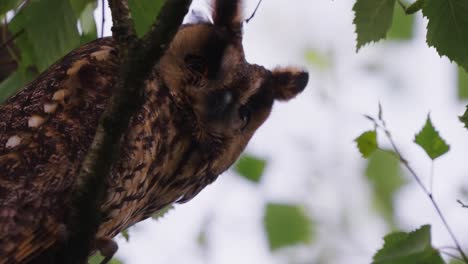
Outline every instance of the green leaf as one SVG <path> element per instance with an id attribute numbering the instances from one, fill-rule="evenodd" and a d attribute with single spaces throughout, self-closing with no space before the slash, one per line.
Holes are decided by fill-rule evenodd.
<path id="1" fill-rule="evenodd" d="M 353 22 L 356 26 L 357 40 L 357 51 L 363 46 L 371 42 L 376 42 L 385 37 L 392 23 L 393 12 L 396 0 L 357 0 L 356 4 L 354 5 L 353 10 L 355 13 L 355 17 Z"/>
<path id="2" fill-rule="evenodd" d="M 138 36 L 143 36 L 150 28 L 150 27 L 155 21 L 160 9 L 165 1 L 163 0 L 129 0 L 129 7 L 131 11 L 132 16 L 135 23 L 135 26 Z"/>
<path id="3" fill-rule="evenodd" d="M 424 2 L 426 0 L 417 0 L 406 9 L 406 13 L 409 14 L 413 14 L 417 12 L 423 8 Z"/>
<path id="4" fill-rule="evenodd" d="M 75 18 L 81 17 L 80 16 L 87 6 L 91 3 L 96 3 L 96 0 L 69 0 L 71 6 L 75 15 Z"/>
<path id="5" fill-rule="evenodd" d="M 305 56 L 306 59 L 308 63 L 314 66 L 318 69 L 322 71 L 329 69 L 331 65 L 330 58 L 324 54 L 323 54 L 318 51 L 311 49 L 310 49 L 306 51 Z"/>
<path id="6" fill-rule="evenodd" d="M 158 220 L 166 215 L 170 210 L 174 209 L 174 207 L 173 205 L 169 205 L 165 207 L 159 211 L 155 213 L 151 216 L 152 219 L 157 220 Z"/>
<path id="7" fill-rule="evenodd" d="M 463 69 L 464 68 L 458 67 L 458 95 L 459 99 L 468 99 L 468 73 Z"/>
<path id="8" fill-rule="evenodd" d="M 91 41 L 96 39 L 98 37 L 96 24 L 94 18 L 94 10 L 95 10 L 97 6 L 96 2 L 92 2 L 87 5 L 81 14 L 79 18 L 82 30 L 81 43 L 87 43 Z"/>
<path id="9" fill-rule="evenodd" d="M 20 52 L 20 59 L 19 63 L 24 66 L 35 66 L 35 62 L 38 60 L 35 57 L 36 55 L 34 51 L 32 42 L 27 34 L 23 31 L 14 41 L 16 45 Z M 9 30 L 11 30 L 13 34 L 18 32 L 22 30 L 26 27 L 27 22 L 26 21 L 26 17 L 23 12 L 18 13 L 10 22 L 8 26 Z"/>
<path id="10" fill-rule="evenodd" d="M 206 248 L 207 246 L 207 233 L 205 229 L 204 229 L 199 232 L 196 240 L 198 245 L 203 248 Z"/>
<path id="11" fill-rule="evenodd" d="M 413 37 L 414 29 L 414 16 L 406 14 L 404 10 L 400 7 L 398 3 L 395 4 L 398 5 L 394 8 L 393 21 L 392 25 L 387 35 L 387 39 L 398 40 L 409 40 Z"/>
<path id="12" fill-rule="evenodd" d="M 396 226 L 394 199 L 397 192 L 402 186 L 406 184 L 406 181 L 403 176 L 398 159 L 395 156 L 396 154 L 390 151 L 384 151 L 379 149 L 370 155 L 365 173 L 371 187 L 373 194 L 373 204 L 378 213 L 382 215 L 383 217 L 392 228 Z"/>
<path id="13" fill-rule="evenodd" d="M 375 130 L 371 130 L 373 131 L 367 131 L 363 133 L 357 138 L 356 137 L 355 141 L 360 152 L 364 158 L 368 158 L 378 147 L 377 140 L 377 134 Z"/>
<path id="14" fill-rule="evenodd" d="M 94 16 L 94 11 L 97 7 L 97 3 L 96 0 L 70 0 L 70 3 L 76 18 L 78 20 L 82 30 L 81 39 L 81 43 L 84 44 L 89 42 L 97 38 L 97 30 L 95 21 Z"/>
<path id="15" fill-rule="evenodd" d="M 450 147 L 446 143 L 440 136 L 438 132 L 434 127 L 432 123 L 429 115 L 428 114 L 426 122 L 424 126 L 420 132 L 415 136 L 414 142 L 423 148 L 429 157 L 433 160 L 441 156 L 449 151 Z"/>
<path id="16" fill-rule="evenodd" d="M 0 3 L 0 17 L 8 11 L 13 10 L 11 9 L 16 9 L 18 6 L 22 1 L 23 0 L 1 0 Z"/>
<path id="17" fill-rule="evenodd" d="M 17 71 L 12 74 L 6 79 L 2 82 L 0 84 L 0 103 L 4 101 L 11 96 L 17 91 L 22 88 L 38 74 L 34 71 L 34 70 L 22 68 L 18 68 Z"/>
<path id="18" fill-rule="evenodd" d="M 88 264 L 101 264 L 101 263 L 104 258 L 103 256 L 98 253 L 96 253 L 96 254 L 88 258 Z M 110 264 L 122 264 L 124 263 L 115 258 L 113 258 L 108 262 L 106 263 Z"/>
<path id="19" fill-rule="evenodd" d="M 128 229 L 129 228 L 123 230 L 123 232 L 122 230 L 120 234 L 124 237 L 127 242 L 129 242 L 129 233 Z"/>
<path id="20" fill-rule="evenodd" d="M 272 250 L 276 250 L 283 247 L 304 243 L 310 243 L 313 239 L 313 223 L 306 215 L 301 207 L 294 205 L 272 203 L 268 203 L 266 207 L 265 216 L 264 214 L 265 229 L 268 237 L 270 249 Z"/>
<path id="21" fill-rule="evenodd" d="M 392 233 L 384 237 L 384 246 L 374 255 L 372 264 L 443 264 L 445 263 L 437 250 L 432 247 L 431 242 L 430 225 L 425 225 L 420 228 L 410 233 L 398 232 Z"/>
<path id="22" fill-rule="evenodd" d="M 41 71 L 45 70 L 53 63 L 75 48 L 80 44 L 80 37 L 77 28 L 77 21 L 69 2 L 61 0 L 43 0 L 39 1 L 30 1 L 28 5 L 17 14 L 10 24 L 10 28 L 14 33 L 24 29 L 24 33 L 16 39 L 16 43 L 20 49 L 21 57 L 21 64 L 26 65 L 35 65 Z"/>
<path id="23" fill-rule="evenodd" d="M 425 0 L 423 7 L 423 15 L 428 18 L 429 22 L 427 28 L 427 42 L 429 46 L 435 47 L 438 53 L 446 56 L 451 60 L 455 61 L 468 72 L 468 1 L 464 0 Z"/>
<path id="24" fill-rule="evenodd" d="M 463 123 L 464 123 L 466 129 L 467 128 L 468 130 L 468 107 L 467 105 L 465 112 L 462 116 L 459 116 L 459 120 Z"/>
<path id="25" fill-rule="evenodd" d="M 251 155 L 245 154 L 239 158 L 239 159 L 235 165 L 234 170 L 240 175 L 251 181 L 258 183 L 260 181 L 262 174 L 263 176 L 264 169 L 266 165 L 266 160 L 257 158 Z"/>

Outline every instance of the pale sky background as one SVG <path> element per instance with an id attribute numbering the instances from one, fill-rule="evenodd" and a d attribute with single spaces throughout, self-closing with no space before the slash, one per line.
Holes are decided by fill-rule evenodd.
<path id="1" fill-rule="evenodd" d="M 294 263 L 318 263 L 317 256 L 326 264 L 370 263 L 373 254 L 382 244 L 382 238 L 388 231 L 387 226 L 372 208 L 371 192 L 363 174 L 366 164 L 358 152 L 353 141 L 360 133 L 373 127 L 362 114 L 376 115 L 378 102 L 382 103 L 385 119 L 404 155 L 421 176 L 428 177 L 430 170 L 430 161 L 421 148 L 412 143 L 415 133 L 421 129 L 429 112 L 436 127 L 451 146 L 450 152 L 435 162 L 434 195 L 462 244 L 468 249 L 467 209 L 461 209 L 455 199 L 464 199 L 459 190 L 467 185 L 468 164 L 466 157 L 468 134 L 456 116 L 463 114 L 465 103 L 457 100 L 455 67 L 445 58 L 440 58 L 434 49 L 425 44 L 425 21 L 420 13 L 416 17 L 415 39 L 405 43 L 385 42 L 365 47 L 356 55 L 352 7 L 354 0 L 265 0 L 253 20 L 244 27 L 244 46 L 248 61 L 269 67 L 293 65 L 308 67 L 310 78 L 308 87 L 298 98 L 290 102 L 276 105 L 269 120 L 259 129 L 247 148 L 248 152 L 269 159 L 265 174 L 258 186 L 230 172 L 225 173 L 187 204 L 179 205 L 159 221 L 147 220 L 130 229 L 130 243 L 118 236 L 119 248 L 117 257 L 128 264 L 173 263 L 183 264 Z M 302 205 L 316 224 L 316 243 L 270 253 L 263 227 L 263 208 L 267 201 L 293 202 Z M 430 203 L 411 178 L 410 184 L 405 186 L 396 198 L 398 221 L 402 229 L 409 231 L 428 223 L 432 224 L 434 246 L 454 245 Z M 307 64 L 304 54 L 307 49 L 312 49 L 331 57 L 331 70 L 322 71 Z M 250 0 L 245 3 L 245 14 L 249 15 L 257 4 L 257 0 Z M 200 246 L 196 241 L 201 230 L 206 230 L 206 246 Z M 199 0 L 194 4 L 207 12 L 206 0 Z M 371 73 L 365 68 L 369 65 L 377 69 Z M 95 13 L 100 22 L 100 10 Z M 108 22 L 105 34 L 110 34 Z"/>

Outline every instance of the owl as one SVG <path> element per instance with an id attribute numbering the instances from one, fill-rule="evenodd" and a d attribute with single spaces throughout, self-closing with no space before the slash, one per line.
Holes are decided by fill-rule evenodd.
<path id="1" fill-rule="evenodd" d="M 287 101 L 303 91 L 308 81 L 308 73 L 296 67 L 279 67 L 272 70 L 246 62 L 242 44 L 242 19 L 239 1 L 213 0 L 212 20 L 182 25 L 165 53 L 154 68 L 144 87 L 143 101 L 131 119 L 127 129 L 120 141 L 121 149 L 108 177 L 105 198 L 99 206 L 102 219 L 95 237 L 96 241 L 107 241 L 128 227 L 149 217 L 172 203 L 183 203 L 190 200 L 234 163 L 254 133 L 267 118 L 275 101 Z M 101 38 L 72 51 L 0 106 L 0 263 L 58 263 L 52 251 L 66 241 L 68 220 L 74 212 L 71 194 L 84 179 L 79 178 L 78 173 L 95 134 L 99 119 L 109 102 L 121 63 L 116 44 L 112 38 Z"/>

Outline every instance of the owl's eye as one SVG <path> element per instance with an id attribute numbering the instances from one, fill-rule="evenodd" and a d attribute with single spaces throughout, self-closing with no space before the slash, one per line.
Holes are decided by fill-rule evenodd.
<path id="1" fill-rule="evenodd" d="M 227 118 L 231 113 L 235 113 L 234 104 L 234 99 L 233 95 L 231 91 L 221 90 L 223 91 L 216 91 L 212 93 L 206 97 L 206 108 L 208 111 L 210 119 L 215 120 L 223 120 Z"/>
<path id="2" fill-rule="evenodd" d="M 184 61 L 188 69 L 195 73 L 200 74 L 204 76 L 207 76 L 208 72 L 208 68 L 204 58 L 200 56 L 190 54 L 185 56 Z"/>
<path id="3" fill-rule="evenodd" d="M 221 94 L 220 103 L 221 105 L 226 106 L 230 105 L 233 101 L 233 96 L 231 92 L 227 91 L 226 91 Z"/>
<path id="4" fill-rule="evenodd" d="M 214 93 L 213 93 L 210 99 L 209 104 L 212 109 L 218 112 L 219 116 L 225 114 L 232 104 L 234 99 L 231 91 L 219 91 Z"/>
<path id="5" fill-rule="evenodd" d="M 239 108 L 239 117 L 242 123 L 241 130 L 243 130 L 246 128 L 250 121 L 251 116 L 251 112 L 249 108 L 248 107 L 244 105 Z"/>

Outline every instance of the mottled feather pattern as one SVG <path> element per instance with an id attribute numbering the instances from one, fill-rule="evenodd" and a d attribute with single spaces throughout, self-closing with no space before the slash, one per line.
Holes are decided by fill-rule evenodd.
<path id="1" fill-rule="evenodd" d="M 103 60 L 93 55 L 103 51 L 111 53 L 113 44 L 110 39 L 104 39 L 83 47 L 69 54 L 17 94 L 6 101 L 0 108 L 0 256 L 9 256 L 9 252 L 18 251 L 15 257 L 18 262 L 24 261 L 41 248 L 53 243 L 57 238 L 57 233 L 64 221 L 66 212 L 62 209 L 69 202 L 63 193 L 69 192 L 82 161 L 93 138 L 97 122 L 108 100 L 114 80 L 113 69 L 117 68 L 117 61 L 112 59 Z M 0 263 L 15 263 L 15 260 L 4 259 L 0 258 Z M 44 240 L 38 243 L 35 236 Z M 31 245 L 31 250 L 25 249 Z"/>
<path id="2" fill-rule="evenodd" d="M 125 229 L 175 202 L 186 203 L 233 164 L 257 129 L 268 117 L 275 100 L 289 100 L 302 91 L 307 83 L 308 73 L 296 68 L 278 68 L 272 71 L 246 61 L 242 47 L 240 2 L 215 1 L 214 24 L 206 23 L 183 25 L 145 83 L 142 103 L 131 119 L 127 130 L 121 138 L 121 150 L 107 180 L 107 192 L 101 207 L 102 222 L 96 235 L 96 249 L 100 249 L 97 242 L 109 240 Z M 36 79 L 0 106 L 0 264 L 35 263 L 56 263 L 53 251 L 68 239 L 67 222 L 74 213 L 71 194 L 81 188 L 78 172 L 92 141 L 101 115 L 109 102 L 120 65 L 117 49 L 112 38 L 102 38 L 87 44 L 73 51 L 53 65 Z"/>

